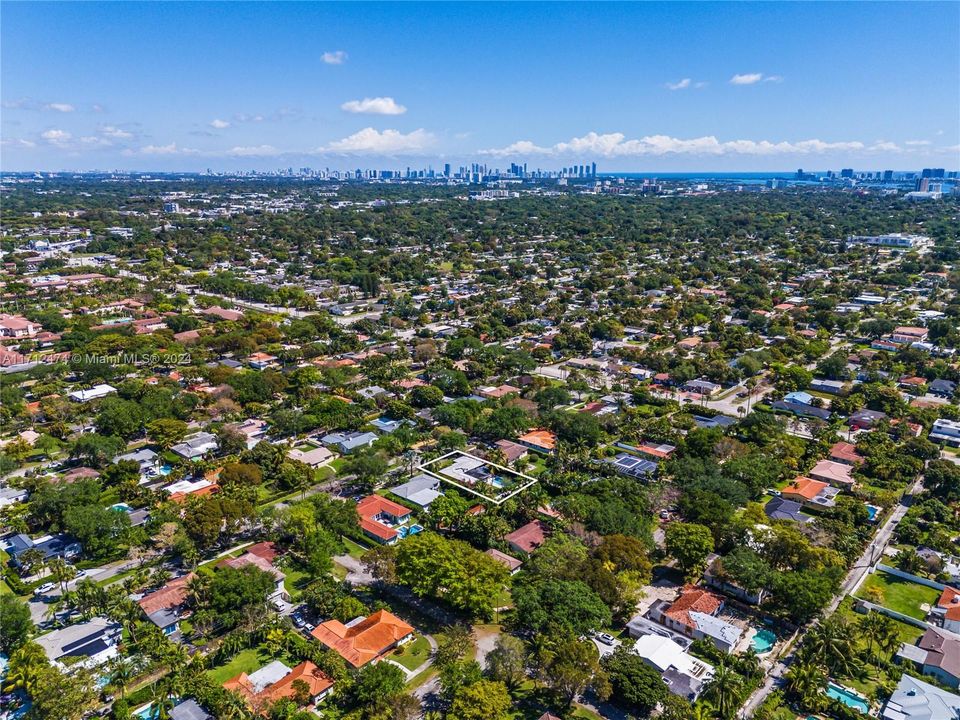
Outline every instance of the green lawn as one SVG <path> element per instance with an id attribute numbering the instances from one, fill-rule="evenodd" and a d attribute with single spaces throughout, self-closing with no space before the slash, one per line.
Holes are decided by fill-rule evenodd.
<path id="1" fill-rule="evenodd" d="M 391 655 L 391 659 L 400 664 L 411 671 L 420 666 L 430 656 L 430 647 L 426 638 L 421 635 L 416 637 L 413 641 L 398 649 Z"/>
<path id="2" fill-rule="evenodd" d="M 260 668 L 263 664 L 258 655 L 258 650 L 255 648 L 248 648 L 240 652 L 236 655 L 227 663 L 207 671 L 207 675 L 211 678 L 212 681 L 219 685 L 243 672 L 250 673 Z"/>
<path id="3" fill-rule="evenodd" d="M 300 594 L 300 590 L 310 582 L 312 578 L 308 572 L 296 566 L 282 568 L 285 575 L 284 586 L 293 601 L 296 601 Z"/>
<path id="4" fill-rule="evenodd" d="M 344 536 L 342 538 L 345 545 L 346 545 L 348 554 L 355 559 L 358 560 L 370 549 Z"/>
<path id="5" fill-rule="evenodd" d="M 859 598 L 871 600 L 871 588 L 876 588 L 883 594 L 883 599 L 878 604 L 905 615 L 921 620 L 925 619 L 926 613 L 920 606 L 924 604 L 931 606 L 935 604 L 940 595 L 939 590 L 898 578 L 883 572 L 877 571 L 867 577 L 855 595 Z"/>

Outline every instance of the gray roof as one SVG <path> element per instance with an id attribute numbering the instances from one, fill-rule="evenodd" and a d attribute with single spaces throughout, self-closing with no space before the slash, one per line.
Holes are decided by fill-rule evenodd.
<path id="1" fill-rule="evenodd" d="M 721 619 L 705 613 L 694 611 L 690 611 L 689 616 L 698 630 L 705 635 L 720 641 L 729 646 L 734 646 L 740 639 L 743 633 L 742 629 Z"/>
<path id="2" fill-rule="evenodd" d="M 405 499 L 422 507 L 427 507 L 438 497 L 442 494 L 439 490 L 440 481 L 436 478 L 425 474 L 419 474 L 407 482 L 391 489 L 390 492 L 397 496 Z"/>
<path id="3" fill-rule="evenodd" d="M 213 720 L 213 716 L 201 707 L 194 699 L 190 698 L 182 702 L 170 710 L 169 715 L 172 720 Z"/>
<path id="4" fill-rule="evenodd" d="M 955 720 L 960 714 L 960 697 L 907 674 L 903 674 L 897 687 L 884 708 L 882 715 L 883 720 Z"/>
<path id="5" fill-rule="evenodd" d="M 801 512 L 802 506 L 797 502 L 779 497 L 774 497 L 764 507 L 765 514 L 772 520 L 784 519 L 799 522 L 807 522 L 810 518 Z"/>

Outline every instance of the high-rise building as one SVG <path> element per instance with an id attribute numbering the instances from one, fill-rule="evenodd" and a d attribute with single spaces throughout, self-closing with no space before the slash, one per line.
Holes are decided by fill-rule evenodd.
<path id="1" fill-rule="evenodd" d="M 883 182 L 891 182 L 893 179 L 893 170 L 884 170 L 882 177 Z"/>
<path id="2" fill-rule="evenodd" d="M 445 163 L 447 164 L 444 164 L 444 176 L 448 178 L 451 176 L 451 166 L 449 163 Z"/>
<path id="3" fill-rule="evenodd" d="M 849 168 L 845 168 L 841 170 L 840 177 L 845 179 L 848 178 L 853 178 L 854 174 L 853 169 Z"/>

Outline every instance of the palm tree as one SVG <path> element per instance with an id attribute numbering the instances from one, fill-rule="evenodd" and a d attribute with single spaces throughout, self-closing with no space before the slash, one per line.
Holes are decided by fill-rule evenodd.
<path id="1" fill-rule="evenodd" d="M 11 655 L 4 690 L 9 691 L 20 689 L 30 695 L 34 690 L 40 674 L 48 664 L 48 660 L 44 651 L 38 644 L 30 642 L 24 645 Z"/>
<path id="2" fill-rule="evenodd" d="M 876 612 L 869 612 L 867 614 L 858 619 L 856 625 L 862 636 L 867 642 L 867 651 L 872 657 L 874 644 L 879 638 L 881 627 L 880 618 L 883 616 Z"/>
<path id="3" fill-rule="evenodd" d="M 885 615 L 879 615 L 879 625 L 877 641 L 880 648 L 885 652 L 892 655 L 899 645 L 901 640 L 898 624 L 893 618 Z"/>
<path id="4" fill-rule="evenodd" d="M 111 664 L 110 671 L 110 685 L 118 691 L 121 698 L 125 697 L 126 690 L 134 675 L 133 669 L 131 663 L 127 660 L 118 656 Z"/>
<path id="5" fill-rule="evenodd" d="M 807 636 L 806 646 L 814 659 L 832 672 L 846 675 L 852 665 L 854 646 L 852 629 L 848 620 L 833 616 L 814 627 Z"/>
<path id="6" fill-rule="evenodd" d="M 709 702 L 703 701 L 696 703 L 692 708 L 690 720 L 714 720 L 717 712 L 716 708 L 712 706 Z"/>
<path id="7" fill-rule="evenodd" d="M 714 675 L 707 688 L 705 695 L 715 706 L 721 717 L 731 717 L 738 705 L 738 696 L 742 683 L 740 676 L 727 666 L 725 662 L 721 662 L 717 667 Z"/>
<path id="8" fill-rule="evenodd" d="M 811 663 L 798 663 L 789 670 L 786 676 L 786 688 L 806 707 L 812 706 L 825 687 L 827 682 L 826 674 L 818 667 Z"/>

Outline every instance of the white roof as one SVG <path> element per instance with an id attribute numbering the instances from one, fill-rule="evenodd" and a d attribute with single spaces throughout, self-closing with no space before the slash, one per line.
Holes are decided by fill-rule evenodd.
<path id="1" fill-rule="evenodd" d="M 111 393 L 116 392 L 115 388 L 107 384 L 100 384 L 88 389 L 74 391 L 68 394 L 71 398 L 82 402 L 103 397 Z"/>
<path id="2" fill-rule="evenodd" d="M 690 655 L 679 645 L 669 638 L 652 634 L 639 637 L 634 645 L 634 652 L 651 665 L 663 672 L 672 667 L 684 674 L 703 680 L 713 675 L 714 670 L 712 666 Z"/>
<path id="3" fill-rule="evenodd" d="M 253 686 L 255 692 L 258 693 L 279 681 L 288 675 L 292 670 L 279 660 L 276 660 L 248 675 L 249 680 Z"/>

